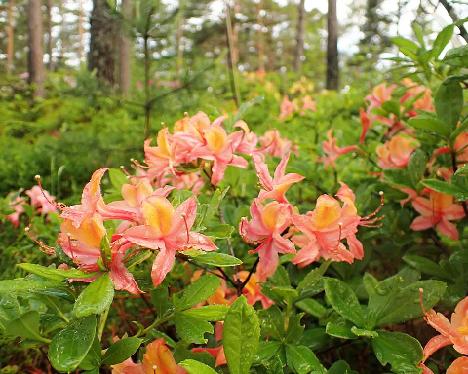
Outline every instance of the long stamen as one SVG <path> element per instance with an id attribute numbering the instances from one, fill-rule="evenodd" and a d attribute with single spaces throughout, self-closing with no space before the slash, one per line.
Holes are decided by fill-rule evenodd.
<path id="1" fill-rule="evenodd" d="M 428 314 L 427 313 L 427 310 L 426 312 L 423 302 L 423 288 L 419 288 L 419 301 L 422 312 L 423 310 L 424 315 Z"/>
<path id="2" fill-rule="evenodd" d="M 25 227 L 24 231 L 26 235 L 29 239 L 35 243 L 40 247 L 41 251 L 48 255 L 54 255 L 55 253 L 55 248 L 47 245 L 42 241 L 35 238 L 32 234 L 30 228 L 30 226 L 26 227 Z"/>
<path id="3" fill-rule="evenodd" d="M 185 226 L 186 230 L 187 243 L 189 243 L 190 239 L 188 225 L 186 219 L 186 217 L 185 213 L 183 213 L 181 214 L 184 221 Z"/>
<path id="4" fill-rule="evenodd" d="M 380 212 L 383 207 L 385 202 L 384 199 L 384 195 L 383 191 L 379 191 L 380 199 L 380 203 L 378 207 L 371 213 L 368 215 L 364 217 L 362 217 L 360 225 L 361 224 L 362 226 L 366 226 L 366 223 L 372 223 L 376 221 L 377 220 L 381 220 L 383 217 L 379 219 L 376 218 L 372 219 L 374 217 Z"/>
<path id="5" fill-rule="evenodd" d="M 64 205 L 56 202 L 54 201 L 50 201 L 48 197 L 47 197 L 43 188 L 42 183 L 41 176 L 39 175 L 35 175 L 35 177 L 34 177 L 37 182 L 43 196 L 49 204 L 55 207 L 59 210 L 62 210 L 64 207 Z"/>

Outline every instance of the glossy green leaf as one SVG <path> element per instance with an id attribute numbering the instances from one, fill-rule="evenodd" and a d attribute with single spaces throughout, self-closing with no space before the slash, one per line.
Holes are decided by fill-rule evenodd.
<path id="1" fill-rule="evenodd" d="M 418 46 L 412 41 L 408 39 L 401 37 L 397 37 L 391 38 L 392 43 L 396 45 L 403 54 L 415 60 L 418 52 Z"/>
<path id="2" fill-rule="evenodd" d="M 206 344 L 208 340 L 205 337 L 205 333 L 214 334 L 214 329 L 213 325 L 204 318 L 196 317 L 188 315 L 184 312 L 178 312 L 175 316 L 175 320 L 176 330 L 178 335 L 183 341 L 187 343 Z"/>
<path id="3" fill-rule="evenodd" d="M 205 252 L 193 250 L 188 251 L 184 251 L 183 253 L 188 256 L 194 259 L 197 263 L 209 265 L 213 266 L 224 267 L 239 266 L 237 265 L 243 264 L 241 260 L 233 256 L 227 254 L 216 252 Z"/>
<path id="4" fill-rule="evenodd" d="M 184 313 L 184 315 L 198 318 L 202 318 L 211 321 L 216 321 L 223 320 L 226 314 L 230 307 L 223 305 L 208 305 L 204 306 L 198 308 L 190 309 L 180 313 Z"/>
<path id="5" fill-rule="evenodd" d="M 422 130 L 436 133 L 442 136 L 446 137 L 450 134 L 451 128 L 439 119 L 431 115 L 427 114 L 421 114 L 408 120 L 408 124 L 412 127 L 417 130 Z"/>
<path id="6" fill-rule="evenodd" d="M 443 82 L 439 88 L 435 96 L 435 104 L 437 115 L 442 122 L 451 130 L 454 129 L 459 119 L 459 117 L 463 107 L 463 91 L 461 85 L 457 80 L 449 78 Z"/>
<path id="7" fill-rule="evenodd" d="M 411 155 L 410 160 L 408 166 L 408 173 L 410 177 L 412 183 L 415 187 L 423 177 L 426 169 L 427 161 L 427 156 L 422 150 L 418 149 Z"/>
<path id="8" fill-rule="evenodd" d="M 95 316 L 91 316 L 74 320 L 65 328 L 56 334 L 53 338 L 49 348 L 48 356 L 53 367 L 60 372 L 67 372 L 75 370 L 80 364 L 86 356 L 91 348 L 96 334 L 96 326 L 97 324 Z"/>
<path id="9" fill-rule="evenodd" d="M 178 365 L 184 368 L 188 373 L 189 374 L 216 374 L 215 370 L 209 366 L 201 362 L 191 359 L 186 359 L 182 361 L 178 363 Z"/>
<path id="10" fill-rule="evenodd" d="M 468 45 L 465 45 L 460 47 L 449 50 L 445 56 L 443 60 L 443 62 L 454 67 L 464 67 L 468 66 Z"/>
<path id="11" fill-rule="evenodd" d="M 315 374 L 323 374 L 327 373 L 326 369 L 325 369 L 316 356 L 310 349 L 304 346 L 298 346 L 287 344 L 286 347 L 286 356 L 288 365 L 295 373 L 300 374 L 314 373 Z"/>
<path id="12" fill-rule="evenodd" d="M 73 308 L 73 314 L 78 318 L 85 317 L 94 314 L 101 314 L 111 305 L 114 295 L 114 286 L 107 272 L 87 286 L 78 297 Z"/>
<path id="13" fill-rule="evenodd" d="M 317 318 L 322 318 L 327 312 L 327 308 L 324 307 L 321 303 L 314 299 L 310 298 L 306 298 L 295 303 L 297 304 L 294 305 L 308 314 L 309 314 Z"/>
<path id="14" fill-rule="evenodd" d="M 29 339 L 37 341 L 45 342 L 45 338 L 41 336 L 39 329 L 40 323 L 40 314 L 36 311 L 29 311 L 14 320 L 10 321 L 6 324 L 5 335 L 10 336 L 16 337 L 20 337 L 23 339 Z"/>
<path id="15" fill-rule="evenodd" d="M 80 270 L 76 269 L 60 269 L 42 266 L 41 265 L 26 263 L 22 263 L 17 265 L 20 268 L 30 273 L 35 274 L 43 278 L 52 280 L 57 281 L 61 281 L 67 279 L 84 279 L 93 277 L 96 273 L 86 273 Z"/>
<path id="16" fill-rule="evenodd" d="M 445 48 L 449 42 L 453 34 L 454 26 L 452 25 L 448 25 L 437 35 L 436 39 L 433 44 L 432 48 L 431 55 L 434 58 L 438 58 Z"/>
<path id="17" fill-rule="evenodd" d="M 449 275 L 448 275 L 440 265 L 433 261 L 425 257 L 420 256 L 416 255 L 406 254 L 408 255 L 403 256 L 403 260 L 408 264 L 414 268 L 422 273 L 438 277 L 444 279 L 450 279 Z"/>
<path id="18" fill-rule="evenodd" d="M 421 373 L 421 369 L 417 367 L 423 357 L 422 348 L 419 342 L 414 338 L 406 334 L 398 332 L 378 331 L 379 336 L 372 340 L 372 347 L 375 355 L 382 365 L 390 364 L 393 372 L 399 374 L 417 374 Z"/>
<path id="19" fill-rule="evenodd" d="M 230 238 L 232 234 L 234 231 L 234 227 L 228 224 L 219 224 L 215 225 L 211 225 L 202 233 L 210 237 L 217 239 L 225 239 Z"/>
<path id="20" fill-rule="evenodd" d="M 223 334 L 223 342 L 224 350 L 228 365 L 231 374 L 241 374 L 248 373 L 257 351 L 260 333 L 259 321 L 254 309 L 247 302 L 244 296 L 240 296 L 231 306 L 225 318 Z"/>
<path id="21" fill-rule="evenodd" d="M 112 365 L 117 364 L 122 362 L 133 355 L 137 351 L 143 341 L 144 340 L 136 337 L 130 337 L 128 338 L 124 338 L 116 342 L 109 347 L 103 357 L 102 362 L 104 364 Z"/>
<path id="22" fill-rule="evenodd" d="M 184 310 L 189 308 L 203 301 L 205 301 L 213 294 L 220 284 L 220 280 L 216 276 L 210 275 L 204 275 L 199 279 L 191 284 L 181 291 L 174 295 L 174 304 L 177 310 Z"/>
<path id="23" fill-rule="evenodd" d="M 366 322 L 366 317 L 363 308 L 360 304 L 353 290 L 344 282 L 337 280 L 338 279 L 327 278 L 325 281 L 325 290 L 327 297 L 335 311 L 344 318 L 352 322 L 359 327 L 364 327 Z"/>

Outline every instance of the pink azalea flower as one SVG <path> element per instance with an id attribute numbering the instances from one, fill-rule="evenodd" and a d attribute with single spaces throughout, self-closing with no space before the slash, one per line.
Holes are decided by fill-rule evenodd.
<path id="1" fill-rule="evenodd" d="M 37 209 L 42 214 L 47 214 L 51 212 L 56 212 L 58 208 L 54 205 L 55 197 L 50 195 L 49 192 L 36 185 L 29 190 L 25 191 L 25 194 L 29 196 L 31 200 L 31 205 Z"/>
<path id="2" fill-rule="evenodd" d="M 464 131 L 465 132 L 460 133 L 455 140 L 454 143 L 453 147 L 456 153 L 456 158 L 458 163 L 468 163 L 468 132 Z"/>
<path id="3" fill-rule="evenodd" d="M 364 143 L 365 138 L 371 126 L 371 122 L 369 114 L 362 108 L 360 108 L 360 118 L 362 127 L 362 131 L 360 137 L 360 142 L 361 144 Z"/>
<path id="4" fill-rule="evenodd" d="M 321 162 L 323 162 L 325 167 L 329 167 L 330 166 L 335 167 L 335 163 L 336 159 L 340 156 L 354 151 L 358 149 L 357 145 L 353 145 L 342 147 L 337 146 L 337 139 L 333 137 L 333 130 L 328 130 L 327 135 L 328 139 L 322 143 L 322 147 L 325 154 L 326 155 L 320 158 Z"/>
<path id="5" fill-rule="evenodd" d="M 66 219 L 62 221 L 58 242 L 64 253 L 81 269 L 88 272 L 97 272 L 101 270 L 98 262 L 101 260 L 103 264 L 107 269 L 116 289 L 121 290 L 126 290 L 131 293 L 135 294 L 141 292 L 133 276 L 125 267 L 123 261 L 125 254 L 131 245 L 131 243 L 126 242 L 118 236 L 110 243 L 111 253 L 111 257 L 109 262 L 101 257 L 101 243 L 106 233 L 101 216 L 96 213 L 94 215 L 85 217 L 81 222 L 79 227 L 76 227 L 73 221 Z"/>
<path id="6" fill-rule="evenodd" d="M 409 78 L 402 79 L 402 84 L 408 88 L 406 92 L 400 100 L 401 103 L 404 103 L 409 100 L 414 100 L 412 107 L 407 114 L 409 117 L 413 117 L 417 115 L 416 110 L 421 110 L 430 112 L 434 112 L 435 110 L 432 98 L 432 94 L 431 90 L 425 87 L 418 85 Z"/>
<path id="7" fill-rule="evenodd" d="M 401 135 L 395 135 L 390 140 L 383 144 L 379 145 L 376 149 L 376 153 L 378 157 L 378 164 L 382 169 L 397 168 L 404 168 L 408 165 L 411 155 L 418 145 L 417 141 L 415 139 Z"/>
<path id="8" fill-rule="evenodd" d="M 26 205 L 26 203 L 25 199 L 19 196 L 17 196 L 15 200 L 11 203 L 10 202 L 10 207 L 14 209 L 14 212 L 6 216 L 6 219 L 11 222 L 13 226 L 18 227 L 20 222 L 20 217 L 24 212 L 24 205 Z"/>
<path id="9" fill-rule="evenodd" d="M 442 234 L 453 240 L 458 240 L 459 236 L 456 226 L 450 221 L 462 219 L 465 215 L 462 206 L 454 203 L 452 196 L 441 193 L 428 189 L 429 193 L 429 199 L 421 196 L 414 198 L 412 201 L 413 208 L 422 215 L 415 218 L 409 227 L 415 231 L 421 231 L 431 228 L 435 228 Z"/>
<path id="10" fill-rule="evenodd" d="M 228 135 L 221 125 L 224 116 L 214 121 L 212 125 L 203 132 L 204 143 L 191 151 L 193 156 L 207 160 L 213 161 L 211 182 L 213 185 L 217 185 L 223 177 L 226 169 L 229 165 L 241 168 L 246 168 L 248 165 L 247 161 L 243 158 L 233 153 L 238 146 L 243 136 L 241 132 L 235 132 Z"/>
<path id="11" fill-rule="evenodd" d="M 148 166 L 147 173 L 150 179 L 159 178 L 166 172 L 169 170 L 173 170 L 173 167 L 177 164 L 175 152 L 175 146 L 172 140 L 172 137 L 167 128 L 163 128 L 158 132 L 157 139 L 157 146 L 155 147 L 150 146 L 151 142 L 151 139 L 145 140 L 144 144 L 145 162 Z"/>
<path id="12" fill-rule="evenodd" d="M 282 121 L 292 116 L 294 112 L 295 109 L 294 104 L 289 98 L 286 94 L 283 98 L 282 102 L 281 102 L 279 119 Z"/>
<path id="13" fill-rule="evenodd" d="M 270 130 L 265 132 L 265 134 L 259 138 L 260 146 L 259 152 L 265 154 L 269 154 L 274 157 L 283 157 L 284 154 L 291 152 L 293 147 L 291 141 L 285 138 L 282 138 L 278 130 Z"/>
<path id="14" fill-rule="evenodd" d="M 176 208 L 163 196 L 151 196 L 144 201 L 141 208 L 144 224 L 132 227 L 124 232 L 123 237 L 129 241 L 147 248 L 160 250 L 153 264 L 151 275 L 154 285 L 159 285 L 165 278 L 167 274 L 172 268 L 174 264 L 177 251 L 184 250 L 191 248 L 196 248 L 208 251 L 216 250 L 216 246 L 209 238 L 201 234 L 190 231 L 194 223 L 196 217 L 197 203 L 193 197 L 186 200 Z"/>
<path id="15" fill-rule="evenodd" d="M 468 297 L 465 298 L 459 302 L 451 316 L 450 321 L 442 314 L 436 312 L 432 309 L 428 312 L 426 312 L 424 317 L 427 323 L 437 330 L 440 334 L 430 339 L 424 348 L 423 353 L 423 359 L 419 366 L 423 369 L 423 373 L 432 374 L 434 373 L 424 365 L 425 361 L 433 354 L 440 349 L 449 345 L 453 345 L 453 348 L 458 352 L 464 355 L 468 355 Z M 447 372 L 455 374 L 464 373 L 468 370 L 468 357 L 460 357 L 452 363 Z"/>
<path id="16" fill-rule="evenodd" d="M 77 205 L 63 208 L 60 217 L 71 221 L 75 228 L 79 228 L 83 220 L 87 218 L 92 218 L 95 214 L 97 212 L 104 208 L 104 203 L 101 195 L 100 182 L 107 169 L 106 168 L 102 168 L 95 171 L 92 176 L 90 182 L 88 182 L 83 191 L 80 205 Z"/>
<path id="17" fill-rule="evenodd" d="M 362 259 L 364 255 L 363 245 L 356 237 L 359 225 L 366 225 L 366 220 L 357 215 L 357 210 L 354 203 L 355 197 L 351 189 L 343 183 L 337 194 L 339 201 L 328 195 L 322 195 L 318 198 L 315 209 L 303 215 L 293 215 L 293 221 L 294 225 L 302 234 L 294 238 L 295 243 L 301 247 L 292 262 L 300 267 L 304 267 L 316 261 L 321 257 L 325 259 L 330 259 L 334 261 L 342 261 L 351 263 L 356 259 Z M 346 239 L 348 249 L 341 241 Z"/>
<path id="18" fill-rule="evenodd" d="M 284 154 L 280 163 L 276 169 L 272 178 L 264 161 L 264 155 L 257 153 L 253 155 L 254 165 L 262 187 L 259 197 L 260 201 L 267 199 L 271 199 L 276 200 L 280 203 L 288 203 L 285 194 L 292 185 L 304 179 L 304 177 L 296 173 L 285 174 L 286 169 L 290 154 Z"/>
<path id="19" fill-rule="evenodd" d="M 243 154 L 252 155 L 256 149 L 257 141 L 258 141 L 257 136 L 254 132 L 250 131 L 250 130 L 246 122 L 240 120 L 235 123 L 234 127 L 239 128 L 243 131 L 241 140 L 235 150 L 235 151 Z"/>
<path id="20" fill-rule="evenodd" d="M 317 108 L 316 106 L 316 102 L 312 99 L 310 95 L 307 95 L 303 97 L 303 103 L 301 113 L 301 115 L 304 115 L 306 111 L 309 111 L 316 112 Z"/>
<path id="21" fill-rule="evenodd" d="M 259 244 L 254 251 L 258 253 L 259 259 L 257 270 L 258 280 L 263 281 L 273 275 L 278 265 L 278 253 L 295 253 L 294 245 L 290 240 L 286 239 L 280 235 L 292 224 L 292 206 L 289 204 L 279 203 L 275 201 L 262 205 L 259 199 L 255 199 L 251 206 L 251 212 L 252 220 L 248 221 L 245 217 L 241 219 L 239 230 L 240 234 L 244 240 L 249 243 Z"/>

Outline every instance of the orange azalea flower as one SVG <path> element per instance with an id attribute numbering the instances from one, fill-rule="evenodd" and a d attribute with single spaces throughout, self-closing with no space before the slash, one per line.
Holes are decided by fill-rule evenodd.
<path id="1" fill-rule="evenodd" d="M 412 200 L 412 204 L 415 210 L 422 215 L 415 218 L 409 227 L 415 231 L 420 231 L 432 228 L 437 229 L 441 234 L 446 236 L 453 240 L 458 240 L 459 235 L 456 226 L 452 223 L 450 221 L 462 219 L 465 215 L 462 206 L 454 203 L 452 196 L 437 192 L 433 190 L 427 189 L 429 192 L 429 199 L 421 196 L 417 197 Z"/>
<path id="2" fill-rule="evenodd" d="M 247 298 L 247 302 L 251 305 L 254 305 L 257 301 L 261 302 L 263 309 L 267 309 L 275 303 L 261 292 L 261 287 L 255 274 L 252 274 L 248 282 L 244 288 L 243 291 L 244 296 Z M 241 271 L 236 274 L 235 278 L 243 282 L 247 279 L 249 275 L 249 271 Z"/>
<path id="3" fill-rule="evenodd" d="M 462 163 L 468 163 L 468 132 L 464 132 L 460 133 L 455 140 L 454 145 L 454 149 L 456 153 L 456 156 L 457 162 Z"/>
<path id="4" fill-rule="evenodd" d="M 165 343 L 164 339 L 157 339 L 146 346 L 146 352 L 143 357 L 143 361 L 140 363 L 134 363 L 131 358 L 130 358 L 119 364 L 112 366 L 112 374 L 187 374 L 186 370 L 177 364 L 172 353 Z"/>
<path id="5" fill-rule="evenodd" d="M 213 348 L 201 347 L 192 348 L 192 352 L 196 353 L 200 353 L 205 352 L 209 354 L 215 358 L 215 367 L 226 365 L 227 361 L 224 352 L 224 348 L 222 344 L 218 346 Z M 223 322 L 216 322 L 215 327 L 215 338 L 216 342 L 220 342 L 222 340 L 223 328 Z"/>
<path id="6" fill-rule="evenodd" d="M 269 130 L 264 133 L 264 135 L 259 138 L 260 146 L 259 152 L 265 154 L 269 154 L 275 157 L 283 157 L 284 154 L 288 153 L 292 150 L 293 146 L 291 141 L 285 138 L 282 138 L 278 130 Z"/>
<path id="7" fill-rule="evenodd" d="M 366 97 L 366 99 L 370 102 L 370 106 L 373 108 L 379 107 L 385 102 L 391 100 L 393 91 L 395 90 L 396 86 L 397 85 L 391 85 L 387 87 L 385 83 L 381 83 L 373 88 L 371 94 Z"/>
<path id="8" fill-rule="evenodd" d="M 423 359 L 420 365 L 424 374 L 433 374 L 433 372 L 425 366 L 425 362 L 430 356 L 443 347 L 450 345 L 458 352 L 464 355 L 468 355 L 468 297 L 464 297 L 457 305 L 449 321 L 443 314 L 435 312 L 432 308 L 429 312 L 426 312 L 424 317 L 428 324 L 437 330 L 440 334 L 430 339 L 425 346 L 423 352 Z M 461 374 L 468 373 L 468 357 L 460 357 L 451 364 L 447 372 L 453 374 Z"/>
<path id="9" fill-rule="evenodd" d="M 319 161 L 323 162 L 325 167 L 329 167 L 330 166 L 335 167 L 335 163 L 336 159 L 340 156 L 354 151 L 358 149 L 357 145 L 353 145 L 342 147 L 337 146 L 337 139 L 333 137 L 333 130 L 328 130 L 327 135 L 328 139 L 322 143 L 322 148 L 325 156 L 321 157 Z"/>
<path id="10" fill-rule="evenodd" d="M 382 169 L 395 168 L 403 168 L 407 166 L 412 153 L 416 148 L 418 144 L 415 139 L 401 135 L 396 135 L 390 139 L 390 140 L 376 148 L 376 152 L 378 157 L 378 164 Z"/>
<path id="11" fill-rule="evenodd" d="M 403 103 L 410 99 L 416 98 L 412 105 L 412 109 L 407 113 L 411 118 L 417 114 L 415 110 L 421 110 L 425 111 L 434 112 L 435 110 L 433 103 L 432 97 L 432 93 L 430 89 L 423 86 L 418 85 L 409 78 L 406 78 L 402 80 L 403 85 L 409 88 L 400 100 L 401 103 Z"/>

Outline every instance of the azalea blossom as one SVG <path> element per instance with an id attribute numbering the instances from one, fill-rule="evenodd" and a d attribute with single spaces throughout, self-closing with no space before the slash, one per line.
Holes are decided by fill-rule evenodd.
<path id="1" fill-rule="evenodd" d="M 281 102 L 279 119 L 282 121 L 285 120 L 293 115 L 295 108 L 294 104 L 289 98 L 286 94 L 283 98 L 282 102 Z"/>
<path id="2" fill-rule="evenodd" d="M 159 178 L 167 172 L 172 170 L 178 163 L 176 159 L 175 146 L 173 139 L 167 128 L 163 128 L 158 132 L 157 139 L 157 146 L 154 147 L 150 146 L 151 142 L 151 139 L 145 140 L 144 145 L 145 162 L 148 166 L 147 173 L 150 179 Z"/>
<path id="3" fill-rule="evenodd" d="M 254 132 L 250 130 L 246 122 L 241 120 L 234 123 L 234 128 L 239 128 L 243 131 L 242 135 L 241 140 L 235 150 L 235 151 L 243 154 L 252 155 L 255 151 L 258 140 L 257 136 Z"/>
<path id="4" fill-rule="evenodd" d="M 316 112 L 317 108 L 316 103 L 312 98 L 310 95 L 305 95 L 302 100 L 303 102 L 301 110 L 301 115 L 305 115 L 306 111 L 309 111 Z"/>
<path id="5" fill-rule="evenodd" d="M 333 137 L 333 130 L 329 130 L 327 133 L 327 140 L 322 143 L 322 148 L 325 156 L 321 157 L 319 161 L 323 162 L 325 167 L 329 167 L 330 166 L 335 167 L 335 163 L 336 159 L 340 156 L 354 151 L 358 149 L 357 145 L 353 145 L 342 147 L 337 146 L 337 139 Z"/>
<path id="6" fill-rule="evenodd" d="M 175 208 L 164 196 L 151 196 L 142 203 L 141 211 L 144 224 L 128 228 L 123 234 L 123 237 L 130 242 L 152 249 L 158 249 L 159 252 L 152 266 L 151 275 L 154 285 L 159 285 L 165 278 L 167 274 L 172 268 L 174 264 L 177 251 L 185 250 L 191 248 L 196 248 L 208 251 L 216 250 L 216 246 L 208 237 L 190 230 L 194 223 L 196 216 L 197 204 L 195 198 L 190 198 L 185 201 Z"/>
<path id="7" fill-rule="evenodd" d="M 46 214 L 57 211 L 56 205 L 54 205 L 55 201 L 55 197 L 50 195 L 48 191 L 44 190 L 39 186 L 35 185 L 30 189 L 25 191 L 25 194 L 30 198 L 32 206 L 38 209 L 41 214 Z"/>
<path id="8" fill-rule="evenodd" d="M 294 245 L 291 241 L 282 237 L 282 233 L 292 224 L 292 206 L 289 204 L 280 203 L 273 201 L 263 206 L 258 198 L 253 201 L 250 209 L 252 220 L 248 221 L 245 217 L 241 219 L 239 230 L 240 234 L 244 240 L 249 243 L 259 244 L 254 251 L 258 253 L 259 259 L 257 270 L 258 280 L 263 281 L 273 275 L 278 265 L 278 253 L 295 253 Z"/>
<path id="9" fill-rule="evenodd" d="M 12 226 L 18 227 L 20 222 L 20 217 L 24 212 L 25 211 L 24 206 L 26 203 L 25 199 L 23 197 L 17 196 L 14 201 L 9 204 L 10 208 L 14 209 L 13 213 L 7 215 L 6 218 L 9 221 L 14 225 Z"/>
<path id="10" fill-rule="evenodd" d="M 434 112 L 435 110 L 432 98 L 432 93 L 430 89 L 426 87 L 418 85 L 409 78 L 404 78 L 402 81 L 403 85 L 408 88 L 406 92 L 400 100 L 401 103 L 404 103 L 412 99 L 411 107 L 407 114 L 409 117 L 413 117 L 417 115 L 416 110 L 421 110 L 430 112 Z"/>
<path id="11" fill-rule="evenodd" d="M 376 153 L 378 157 L 378 164 L 382 169 L 397 168 L 403 168 L 407 166 L 413 151 L 417 148 L 418 144 L 415 139 L 401 135 L 395 135 L 390 140 L 383 144 L 379 145 L 376 149 Z"/>
<path id="12" fill-rule="evenodd" d="M 220 117 L 211 124 L 210 127 L 204 130 L 203 135 L 204 143 L 192 150 L 192 155 L 198 158 L 213 161 L 211 181 L 212 185 L 216 185 L 220 182 L 224 175 L 226 168 L 230 165 L 241 168 L 245 168 L 249 165 L 246 160 L 238 155 L 234 154 L 235 149 L 239 146 L 243 136 L 243 134 L 239 132 L 234 132 L 228 135 L 221 125 L 221 123 L 224 117 Z"/>
<path id="13" fill-rule="evenodd" d="M 304 179 L 304 177 L 296 173 L 291 173 L 285 174 L 290 155 L 290 153 L 284 154 L 280 163 L 276 169 L 272 178 L 264 161 L 264 155 L 257 153 L 253 155 L 254 164 L 262 189 L 259 195 L 260 202 L 266 199 L 272 199 L 277 201 L 280 203 L 288 203 L 285 194 L 292 185 Z"/>
<path id="14" fill-rule="evenodd" d="M 459 235 L 456 226 L 450 221 L 462 219 L 465 215 L 462 206 L 454 203 L 453 200 L 453 196 L 444 194 L 430 189 L 424 190 L 429 192 L 429 198 L 418 196 L 412 200 L 412 207 L 421 215 L 414 219 L 410 226 L 411 229 L 415 231 L 422 231 L 430 228 L 434 228 L 442 234 L 453 240 L 458 240 Z"/>
<path id="15" fill-rule="evenodd" d="M 337 194 L 338 200 L 328 195 L 322 195 L 318 198 L 315 209 L 303 215 L 297 214 L 293 216 L 293 222 L 296 228 L 301 234 L 294 236 L 293 241 L 301 248 L 296 255 L 292 262 L 300 267 L 304 267 L 316 261 L 321 258 L 351 263 L 356 259 L 362 259 L 364 255 L 364 251 L 362 243 L 356 238 L 356 234 L 360 225 L 364 226 L 369 224 L 376 220 L 369 220 L 370 216 L 362 218 L 357 214 L 357 210 L 355 204 L 355 196 L 351 189 L 345 184 L 341 182 L 341 187 Z M 348 248 L 341 241 L 346 240 Z"/>
<path id="16" fill-rule="evenodd" d="M 227 361 L 224 352 L 224 348 L 222 344 L 221 344 L 216 347 L 200 347 L 192 348 L 192 352 L 197 353 L 201 353 L 205 352 L 209 354 L 215 358 L 215 367 L 226 365 Z M 215 325 L 215 340 L 218 344 L 222 340 L 223 330 L 223 323 L 218 321 Z"/>
<path id="17" fill-rule="evenodd" d="M 468 163 L 468 132 L 464 131 L 459 134 L 455 139 L 453 147 L 456 153 L 456 159 L 458 163 Z"/>
<path id="18" fill-rule="evenodd" d="M 248 304 L 253 305 L 259 300 L 263 309 L 267 309 L 275 303 L 262 293 L 261 287 L 258 279 L 256 273 L 250 275 L 250 278 L 245 286 L 242 291 L 243 295 L 246 297 Z M 249 276 L 250 272 L 246 271 L 240 271 L 235 275 L 235 279 L 240 281 L 245 282 Z"/>
<path id="19" fill-rule="evenodd" d="M 370 95 L 366 96 L 366 100 L 368 100 L 371 108 L 376 108 L 381 106 L 385 102 L 391 100 L 393 91 L 396 89 L 396 85 L 393 84 L 388 87 L 385 83 L 381 83 L 373 88 Z"/>
<path id="20" fill-rule="evenodd" d="M 432 374 L 434 373 L 424 365 L 425 361 L 434 353 L 445 346 L 452 345 L 455 350 L 461 354 L 468 355 L 468 297 L 464 297 L 457 305 L 449 320 L 443 314 L 435 312 L 432 308 L 429 312 L 425 312 L 424 318 L 428 324 L 438 331 L 441 335 L 437 335 L 429 340 L 423 350 L 423 359 L 420 366 L 424 370 L 423 373 Z M 461 373 L 465 373 L 464 369 L 468 369 L 468 357 L 460 357 L 452 363 L 447 372 L 455 374 Z"/>
<path id="21" fill-rule="evenodd" d="M 131 243 L 122 240 L 120 236 L 116 236 L 110 243 L 110 261 L 102 258 L 101 243 L 106 234 L 102 219 L 100 215 L 96 213 L 93 216 L 84 218 L 81 222 L 79 227 L 75 227 L 74 223 L 70 220 L 66 219 L 62 221 L 58 242 L 64 253 L 81 269 L 87 272 L 97 272 L 101 271 L 99 263 L 105 266 L 113 283 L 115 288 L 119 290 L 126 290 L 131 293 L 137 293 L 141 292 L 133 276 L 125 267 L 123 261 L 126 252 L 131 247 Z"/>
<path id="22" fill-rule="evenodd" d="M 130 358 L 119 364 L 112 365 L 112 374 L 188 374 L 186 370 L 177 364 L 172 353 L 165 343 L 164 339 L 160 338 L 150 343 L 146 346 L 146 350 L 141 363 L 136 363 Z"/>
<path id="23" fill-rule="evenodd" d="M 362 129 L 360 137 L 360 144 L 364 143 L 365 138 L 371 126 L 371 120 L 369 114 L 362 108 L 360 108 L 360 119 L 362 127 Z"/>
<path id="24" fill-rule="evenodd" d="M 269 154 L 274 157 L 283 157 L 283 155 L 292 151 L 293 150 L 293 146 L 291 141 L 285 138 L 282 138 L 278 130 L 269 130 L 264 133 L 264 135 L 259 138 L 260 146 L 259 152 L 265 154 Z"/>

